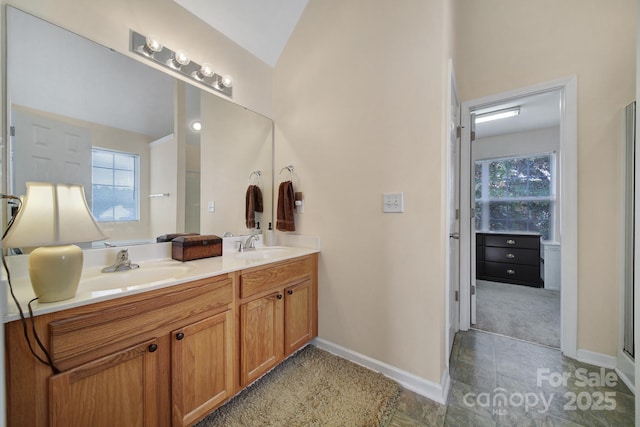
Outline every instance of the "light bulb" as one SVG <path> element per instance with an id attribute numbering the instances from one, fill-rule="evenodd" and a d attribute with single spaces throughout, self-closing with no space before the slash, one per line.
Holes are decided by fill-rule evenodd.
<path id="1" fill-rule="evenodd" d="M 191 123 L 191 126 L 192 130 L 196 131 L 200 131 L 202 129 L 202 125 L 200 121 L 195 121 Z"/>
<path id="2" fill-rule="evenodd" d="M 177 50 L 174 54 L 174 57 L 170 60 L 170 64 L 169 65 L 176 69 L 180 69 L 181 67 L 186 65 L 189 64 L 190 60 L 187 53 L 186 52 L 181 50 Z"/>
<path id="3" fill-rule="evenodd" d="M 208 77 L 211 77 L 215 74 L 211 65 L 205 63 L 201 66 L 200 70 L 195 71 L 192 75 L 195 78 L 200 81 L 201 81 Z"/>
<path id="4" fill-rule="evenodd" d="M 231 76 L 229 75 L 224 75 L 220 80 L 220 84 L 225 87 L 230 88 L 233 86 L 233 80 Z"/>
<path id="5" fill-rule="evenodd" d="M 146 38 L 144 47 L 143 45 L 142 47 L 143 53 L 144 53 L 148 56 L 153 56 L 154 54 L 155 53 L 160 52 L 163 48 L 162 44 L 158 41 L 152 38 Z"/>

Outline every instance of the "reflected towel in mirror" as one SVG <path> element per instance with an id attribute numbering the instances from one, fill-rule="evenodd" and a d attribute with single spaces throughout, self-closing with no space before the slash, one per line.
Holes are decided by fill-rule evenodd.
<path id="1" fill-rule="evenodd" d="M 295 205 L 295 199 L 292 181 L 286 181 L 280 183 L 278 194 L 277 214 L 276 229 L 282 231 L 295 231 L 295 223 L 294 219 Z"/>
<path id="2" fill-rule="evenodd" d="M 255 217 L 255 212 L 263 212 L 263 201 L 262 194 L 260 188 L 256 185 L 249 185 L 247 189 L 246 196 L 246 206 L 245 215 L 246 227 L 250 229 L 255 228 L 256 224 Z"/>

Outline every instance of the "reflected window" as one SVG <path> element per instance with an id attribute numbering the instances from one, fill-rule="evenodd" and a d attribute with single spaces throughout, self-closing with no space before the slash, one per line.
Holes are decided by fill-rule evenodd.
<path id="1" fill-rule="evenodd" d="M 139 155 L 130 153 L 102 149 L 93 147 L 92 152 L 92 213 L 99 222 L 122 222 L 139 220 Z"/>
<path id="2" fill-rule="evenodd" d="M 551 240 L 553 236 L 553 228 L 555 200 L 554 154 L 538 154 L 533 156 L 483 160 L 476 161 L 474 173 L 476 221 L 476 229 L 480 231 L 511 232 L 536 232 L 541 234 L 543 240 Z"/>

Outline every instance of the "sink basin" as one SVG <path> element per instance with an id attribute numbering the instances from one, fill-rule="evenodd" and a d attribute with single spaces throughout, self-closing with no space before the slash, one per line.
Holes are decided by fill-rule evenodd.
<path id="1" fill-rule="evenodd" d="M 140 268 L 131 270 L 121 271 L 108 273 L 96 272 L 90 273 L 82 277 L 78 288 L 78 292 L 99 292 L 104 291 L 121 292 L 135 286 L 151 284 L 177 280 L 187 275 L 192 268 L 187 265 L 170 262 L 163 262 L 161 263 L 150 263 L 145 265 L 141 264 Z"/>
<path id="2" fill-rule="evenodd" d="M 287 254 L 289 252 L 289 248 L 285 247 L 271 246 L 262 247 L 237 253 L 236 256 L 237 258 L 249 260 L 259 260 L 277 258 Z"/>

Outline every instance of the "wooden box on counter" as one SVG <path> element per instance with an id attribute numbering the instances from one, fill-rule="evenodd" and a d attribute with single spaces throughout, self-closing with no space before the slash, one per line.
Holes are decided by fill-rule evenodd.
<path id="1" fill-rule="evenodd" d="M 220 256 L 222 255 L 222 238 L 214 235 L 196 235 L 192 236 L 184 236 L 178 237 L 172 240 L 172 258 L 181 261 L 188 261 L 205 258 Z"/>

